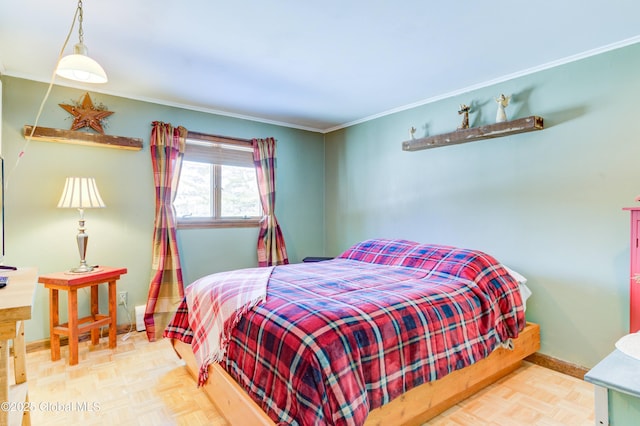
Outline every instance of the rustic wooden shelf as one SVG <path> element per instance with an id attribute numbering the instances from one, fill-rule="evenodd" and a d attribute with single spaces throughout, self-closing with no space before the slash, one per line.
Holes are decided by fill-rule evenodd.
<path id="1" fill-rule="evenodd" d="M 25 125 L 23 129 L 24 137 L 28 138 L 30 137 L 34 140 L 62 143 L 78 144 L 83 145 L 105 147 L 130 150 L 141 150 L 143 146 L 142 139 L 92 133 L 77 131 L 48 128 L 37 126 L 32 137 L 31 134 L 33 126 L 29 125 Z"/>
<path id="2" fill-rule="evenodd" d="M 402 142 L 402 148 L 405 151 L 414 151 L 452 145 L 487 139 L 500 137 L 543 129 L 543 118 L 536 116 L 531 116 L 501 123 L 496 123 L 473 128 L 463 129 L 444 134 L 415 139 Z"/>

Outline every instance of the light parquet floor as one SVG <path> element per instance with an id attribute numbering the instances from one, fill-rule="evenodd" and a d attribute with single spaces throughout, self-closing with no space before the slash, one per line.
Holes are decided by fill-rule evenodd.
<path id="1" fill-rule="evenodd" d="M 203 392 L 198 389 L 167 340 L 149 343 L 143 333 L 132 333 L 125 342 L 119 335 L 117 349 L 108 350 L 106 338 L 101 339 L 100 345 L 92 346 L 87 341 L 79 345 L 79 365 L 68 366 L 68 347 L 62 347 L 62 360 L 51 362 L 50 350 L 43 350 L 27 354 L 27 363 L 32 425 L 209 425 L 220 426 L 227 425 Z M 425 424 L 431 426 L 507 425 L 572 426 L 594 424 L 593 402 L 593 386 L 585 382 L 526 362 L 521 368 L 505 378 L 452 408 Z"/>
<path id="2" fill-rule="evenodd" d="M 34 408 L 31 414 L 32 425 L 207 425 L 222 426 L 227 424 L 219 415 L 203 391 L 198 388 L 167 340 L 148 343 L 145 333 L 133 333 L 124 341 L 118 336 L 117 349 L 108 349 L 108 338 L 102 338 L 96 347 L 85 341 L 79 345 L 79 365 L 68 366 L 68 346 L 61 347 L 61 360 L 52 363 L 49 350 L 27 353 L 27 371 L 29 387 L 29 398 Z"/>
<path id="3" fill-rule="evenodd" d="M 594 426 L 594 386 L 584 381 L 525 361 L 518 370 L 472 396 L 433 419 L 425 425 L 432 426 L 468 426 L 472 425 L 507 426 Z"/>

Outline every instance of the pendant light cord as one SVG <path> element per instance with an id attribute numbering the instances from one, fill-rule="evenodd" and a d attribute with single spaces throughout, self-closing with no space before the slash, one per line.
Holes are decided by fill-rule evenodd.
<path id="1" fill-rule="evenodd" d="M 83 28 L 82 23 L 83 25 L 83 15 L 82 0 L 79 0 L 76 12 L 77 17 L 78 15 L 79 29 L 79 41 L 82 45 L 84 41 L 83 35 L 84 36 Z M 68 33 L 71 34 L 71 31 Z"/>
<path id="2" fill-rule="evenodd" d="M 80 42 L 82 42 L 83 33 L 82 32 L 82 0 L 79 0 L 77 8 L 73 18 L 72 23 L 58 56 L 50 81 L 48 88 L 41 103 L 29 136 L 27 136 L 22 148 L 18 155 L 12 168 L 8 173 L 5 179 L 5 184 L 4 189 L 5 193 L 8 191 L 10 178 L 13 173 L 17 168 L 21 159 L 25 154 L 28 146 L 33 137 L 36 128 L 46 102 L 49 96 L 55 81 L 57 65 L 60 61 L 63 55 L 76 23 L 79 16 L 80 28 Z"/>

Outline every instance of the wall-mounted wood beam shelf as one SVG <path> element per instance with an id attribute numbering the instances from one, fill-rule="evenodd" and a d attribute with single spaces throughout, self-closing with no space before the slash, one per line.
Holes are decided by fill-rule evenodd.
<path id="1" fill-rule="evenodd" d="M 414 151 L 470 142 L 480 140 L 500 137 L 543 129 L 543 118 L 536 116 L 531 116 L 501 123 L 496 123 L 473 128 L 463 129 L 449 133 L 405 141 L 401 144 L 404 151 Z"/>
<path id="2" fill-rule="evenodd" d="M 32 137 L 33 140 L 61 143 L 66 143 L 93 146 L 132 150 L 141 150 L 143 146 L 142 139 L 99 134 L 77 131 L 48 128 L 37 126 Z M 24 137 L 30 138 L 33 126 L 29 125 L 25 125 L 23 129 Z"/>

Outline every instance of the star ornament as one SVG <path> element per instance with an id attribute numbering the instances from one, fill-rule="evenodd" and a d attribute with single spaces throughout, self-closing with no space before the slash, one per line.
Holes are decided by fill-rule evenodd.
<path id="1" fill-rule="evenodd" d="M 58 104 L 61 107 L 74 116 L 74 120 L 71 127 L 71 130 L 77 130 L 85 127 L 89 127 L 101 134 L 104 134 L 104 130 L 102 126 L 102 120 L 113 114 L 113 111 L 109 111 L 101 109 L 96 109 L 88 93 L 85 93 L 84 97 L 80 105 Z"/>

